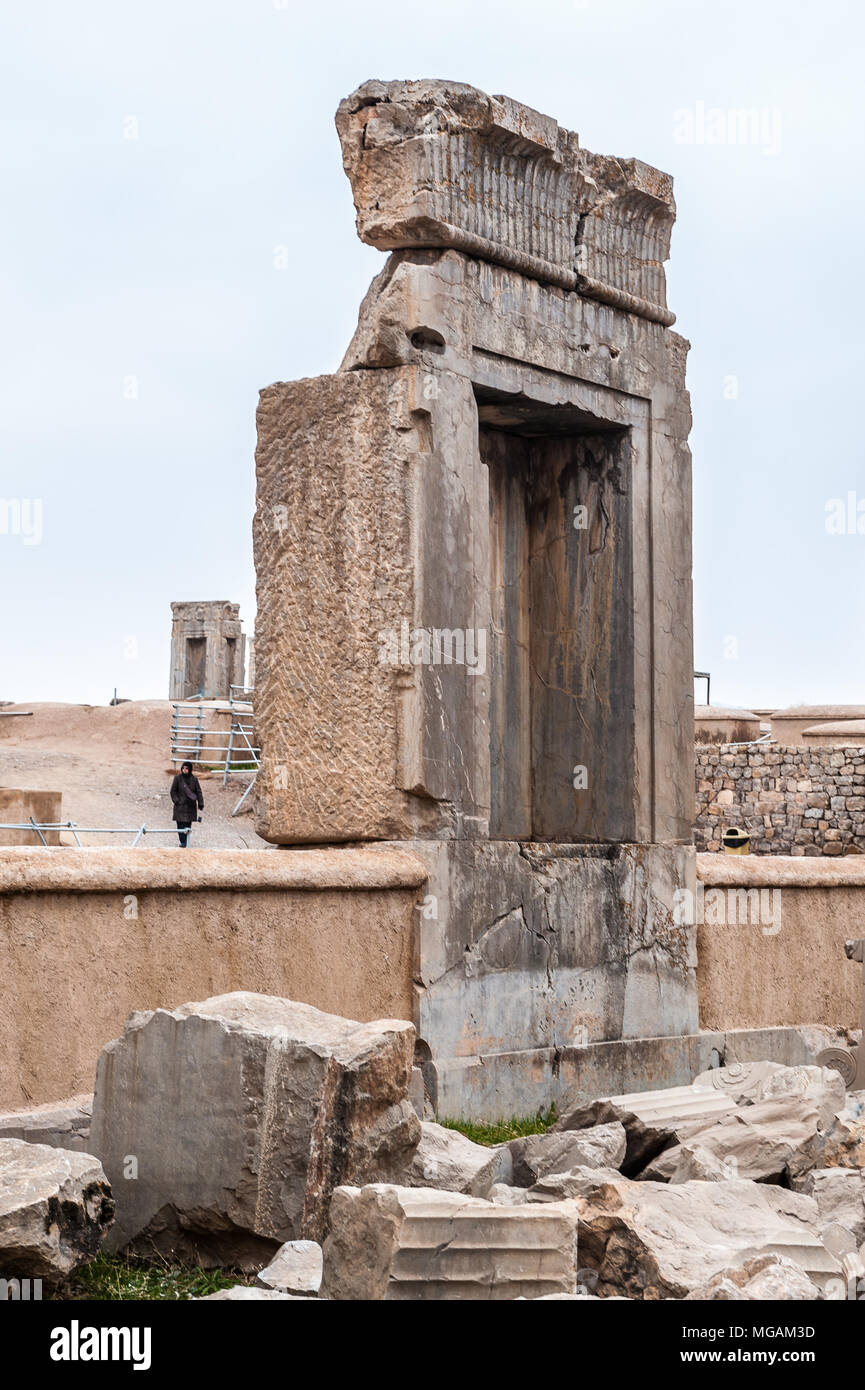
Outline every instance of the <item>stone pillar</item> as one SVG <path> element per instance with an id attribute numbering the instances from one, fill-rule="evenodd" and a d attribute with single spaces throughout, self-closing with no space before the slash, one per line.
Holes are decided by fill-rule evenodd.
<path id="1" fill-rule="evenodd" d="M 223 601 L 204 602 L 172 602 L 171 664 L 169 700 L 180 701 L 196 697 L 209 698 L 228 698 L 231 684 L 244 685 L 245 641 L 239 616 L 239 605 Z"/>
<path id="2" fill-rule="evenodd" d="M 418 1026 L 439 1067 L 464 1067 L 489 1053 L 533 1055 L 596 1040 L 696 1030 L 694 930 L 676 914 L 678 890 L 694 887 L 689 403 L 684 378 L 688 344 L 670 329 L 663 272 L 675 211 L 670 177 L 639 162 L 592 155 L 549 117 L 460 84 L 372 82 L 341 104 L 336 119 L 363 240 L 393 253 L 364 300 L 356 334 L 337 374 L 266 388 L 258 412 L 256 716 L 265 761 L 257 782 L 258 832 L 277 844 L 410 840 L 431 868 L 417 933 Z"/>

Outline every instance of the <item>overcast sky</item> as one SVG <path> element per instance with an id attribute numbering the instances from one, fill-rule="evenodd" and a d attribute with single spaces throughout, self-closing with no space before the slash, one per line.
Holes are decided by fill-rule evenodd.
<path id="1" fill-rule="evenodd" d="M 511 96 L 552 115 L 598 153 L 637 156 L 674 174 L 678 211 L 667 283 L 679 331 L 689 338 L 695 493 L 695 667 L 711 671 L 714 703 L 865 702 L 865 475 L 861 431 L 863 307 L 863 25 L 860 8 L 842 0 L 714 3 L 624 0 L 526 0 L 292 4 L 291 0 L 5 1 L 0 39 L 0 342 L 0 497 L 21 505 L 0 511 L 0 699 L 106 702 L 115 688 L 128 698 L 167 697 L 171 599 L 225 599 L 239 602 L 249 631 L 255 603 L 250 530 L 254 498 L 254 415 L 258 389 L 273 381 L 334 371 L 352 332 L 361 298 L 384 257 L 359 243 L 332 118 L 339 99 L 367 78 L 447 77 Z M 725 115 L 744 108 L 757 114 L 744 132 Z"/>

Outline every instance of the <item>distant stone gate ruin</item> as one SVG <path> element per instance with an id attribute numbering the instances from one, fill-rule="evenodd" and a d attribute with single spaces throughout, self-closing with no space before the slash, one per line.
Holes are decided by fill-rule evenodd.
<path id="1" fill-rule="evenodd" d="M 266 388 L 258 412 L 256 715 L 265 760 L 257 783 L 258 833 L 280 845 L 384 841 L 408 842 L 429 866 L 428 891 L 419 907 L 415 973 L 418 1030 L 437 1061 L 438 1085 L 454 1097 L 517 1073 L 541 1080 L 587 1042 L 697 1031 L 694 929 L 674 920 L 674 893 L 694 883 L 689 399 L 685 387 L 686 342 L 671 330 L 663 275 L 675 213 L 670 177 L 638 161 L 594 155 L 546 115 L 459 83 L 367 82 L 339 106 L 337 124 L 362 240 L 392 254 L 363 301 L 357 330 L 338 373 Z"/>
<path id="2" fill-rule="evenodd" d="M 245 639 L 240 622 L 239 605 L 223 601 L 204 602 L 172 602 L 171 666 L 169 700 L 180 701 L 195 698 L 229 698 L 231 685 L 243 686 L 245 667 Z"/>

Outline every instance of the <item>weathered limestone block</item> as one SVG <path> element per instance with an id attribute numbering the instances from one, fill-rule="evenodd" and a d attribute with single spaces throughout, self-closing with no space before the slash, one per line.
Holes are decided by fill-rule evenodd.
<path id="1" fill-rule="evenodd" d="M 732 1064 L 700 1072 L 691 1085 L 613 1096 L 584 1103 L 566 1112 L 553 1128 L 553 1132 L 578 1130 L 619 1119 L 627 1131 L 628 1147 L 621 1169 L 628 1176 L 643 1175 L 654 1180 L 669 1180 L 679 1158 L 678 1146 L 684 1143 L 700 1144 L 704 1133 L 736 1115 L 736 1124 L 747 1124 L 747 1108 L 756 1102 L 787 1097 L 795 1112 L 794 1098 L 803 1097 L 824 1123 L 844 1096 L 841 1078 L 829 1069 L 810 1066 L 789 1067 L 775 1062 L 759 1060 Z M 710 1163 L 716 1177 L 732 1176 L 724 1172 Z M 779 1117 L 786 1112 L 780 1108 L 774 1113 Z M 754 1126 L 760 1122 L 759 1113 L 753 1120 Z M 738 1113 L 741 1107 L 745 1113 L 745 1120 Z"/>
<path id="2" fill-rule="evenodd" d="M 814 1301 L 820 1298 L 820 1290 L 796 1263 L 772 1253 L 754 1257 L 738 1267 L 725 1270 L 713 1276 L 704 1286 L 686 1295 L 687 1300 L 719 1300 L 736 1301 L 759 1300 L 783 1301 L 792 1300 Z"/>
<path id="3" fill-rule="evenodd" d="M 821 1168 L 842 1168 L 865 1169 L 865 1091 L 848 1093 L 844 1106 L 820 1132 L 816 1134 L 804 1151 L 789 1165 L 791 1178 L 795 1180 L 810 1169 Z"/>
<path id="4" fill-rule="evenodd" d="M 857 1248 L 865 1242 L 865 1170 L 839 1167 L 809 1171 L 797 1179 L 793 1185 L 795 1189 L 813 1197 L 818 1207 L 821 1229 L 824 1233 L 829 1226 L 839 1226 L 850 1232 Z"/>
<path id="5" fill-rule="evenodd" d="M 780 1182 L 785 1176 L 789 1165 L 797 1163 L 805 1153 L 809 1153 L 821 1121 L 821 1111 L 809 1097 L 790 1095 L 739 1107 L 679 1145 L 673 1145 L 652 1161 L 639 1175 L 640 1180 L 680 1182 L 707 1177 L 711 1179 L 738 1178 L 762 1182 Z"/>
<path id="6" fill-rule="evenodd" d="M 541 1178 L 527 1190 L 521 1190 L 523 1200 L 533 1202 L 561 1201 L 574 1199 L 597 1191 L 598 1185 L 603 1182 L 617 1182 L 623 1175 L 615 1168 L 575 1166 L 568 1171 L 552 1172 Z"/>
<path id="7" fill-rule="evenodd" d="M 44 1104 L 25 1111 L 0 1113 L 0 1139 L 12 1138 L 77 1152 L 88 1152 L 93 1099 L 92 1094 L 80 1094 L 63 1101 Z"/>
<path id="8" fill-rule="evenodd" d="M 410 848 L 429 865 L 428 895 L 436 902 L 436 917 L 419 919 L 421 977 L 425 988 L 419 999 L 419 1031 L 437 1059 L 550 1046 L 562 1048 L 603 1039 L 643 1035 L 662 1017 L 665 1027 L 685 1033 L 698 1027 L 692 927 L 674 922 L 672 908 L 677 888 L 688 888 L 693 865 L 686 847 L 535 845 L 474 840 L 448 843 L 415 840 Z"/>
<path id="9" fill-rule="evenodd" d="M 114 1202 L 103 1168 L 93 1155 L 5 1137 L 0 1140 L 0 1275 L 5 1278 L 38 1278 L 52 1286 L 98 1254 L 114 1216 Z"/>
<path id="10" fill-rule="evenodd" d="M 342 1187 L 335 1192 L 331 1208 L 331 1230 L 324 1247 L 323 1297 L 333 1299 L 496 1299 L 535 1298 L 549 1292 L 573 1292 L 577 1267 L 576 1206 L 572 1203 L 505 1206 L 454 1193 L 376 1184 L 362 1188 Z"/>
<path id="11" fill-rule="evenodd" d="M 603 158 L 580 149 L 577 134 L 559 128 L 555 120 L 505 96 L 491 96 L 463 83 L 424 80 L 403 82 L 368 81 L 341 103 L 336 117 L 346 172 L 352 184 L 360 238 L 382 249 L 411 246 L 452 246 L 636 313 L 668 325 L 674 318 L 666 309 L 664 271 L 675 212 L 670 177 L 637 161 Z"/>
<path id="12" fill-rule="evenodd" d="M 305 1240 L 288 1241 L 280 1247 L 270 1264 L 256 1275 L 256 1284 L 264 1288 L 292 1294 L 316 1294 L 321 1284 L 323 1266 L 321 1246 L 317 1242 Z"/>
<path id="13" fill-rule="evenodd" d="M 262 393 L 258 414 L 258 499 L 253 531 L 258 586 L 256 726 L 265 755 L 256 786 L 260 834 L 278 843 L 331 842 L 453 832 L 463 818 L 488 823 L 489 793 L 479 749 L 489 696 L 484 677 L 487 648 L 474 647 L 475 635 L 488 629 L 488 611 L 472 577 L 485 569 L 489 521 L 477 444 L 477 412 L 469 380 L 444 372 L 436 378 L 434 395 L 424 395 L 424 377 L 412 367 L 400 370 L 352 373 L 272 386 Z"/>
<path id="14" fill-rule="evenodd" d="M 552 1133 L 583 1132 L 593 1127 L 617 1122 L 622 1124 L 626 1132 L 626 1154 L 620 1166 L 626 1176 L 638 1176 L 652 1160 L 685 1138 L 714 1123 L 718 1115 L 735 1110 L 735 1100 L 723 1095 L 709 1092 L 695 1093 L 691 1087 L 675 1087 L 666 1090 L 599 1099 L 579 1106 L 562 1117 L 552 1128 Z"/>
<path id="15" fill-rule="evenodd" d="M 433 1188 L 487 1198 L 494 1183 L 510 1181 L 512 1165 L 508 1145 L 494 1148 L 476 1144 L 457 1131 L 429 1122 L 423 1122 L 420 1142 L 405 1173 L 399 1179 L 406 1187 Z"/>
<path id="16" fill-rule="evenodd" d="M 517 1186 L 532 1187 L 540 1179 L 552 1174 L 562 1174 L 576 1167 L 603 1168 L 617 1169 L 625 1157 L 626 1147 L 626 1130 L 619 1121 L 583 1130 L 530 1136 L 512 1141 L 509 1146 L 513 1163 L 513 1181 Z"/>
<path id="17" fill-rule="evenodd" d="M 403 1170 L 420 1138 L 420 1124 L 407 1098 L 414 1042 L 412 1025 L 390 1019 L 360 1024 L 284 999 L 241 992 L 166 1010 L 131 1015 L 122 1037 L 107 1045 L 99 1058 L 91 1139 L 116 1187 L 118 1218 L 111 1248 L 136 1240 L 137 1248 L 186 1252 L 202 1263 L 228 1262 L 256 1269 L 287 1239 L 321 1239 L 326 1229 L 331 1192 L 344 1179 L 362 1182 Z"/>
<path id="18" fill-rule="evenodd" d="M 710 1279 L 756 1255 L 776 1253 L 790 1259 L 820 1288 L 839 1273 L 839 1263 L 823 1246 L 818 1235 L 819 1215 L 814 1200 L 778 1187 L 741 1180 L 711 1183 L 689 1182 L 674 1186 L 654 1183 L 634 1183 L 622 1179 L 599 1182 L 575 1200 L 580 1207 L 579 1237 L 581 1266 L 598 1270 L 598 1294 L 626 1294 L 640 1299 L 682 1298 L 707 1284 Z"/>
<path id="19" fill-rule="evenodd" d="M 452 1066 L 447 1089 L 468 1060 L 496 1059 L 495 1112 L 520 1113 L 523 1068 L 537 1085 L 549 1060 L 600 1040 L 697 1034 L 695 928 L 677 915 L 679 889 L 694 889 L 689 404 L 685 381 L 686 342 L 670 331 L 663 270 L 675 211 L 669 177 L 636 161 L 596 157 L 546 115 L 456 82 L 367 83 L 340 105 L 337 124 L 363 239 L 393 253 L 364 300 L 356 334 L 336 376 L 269 387 L 260 400 L 254 540 L 258 587 L 256 717 L 265 759 L 256 784 L 258 829 L 275 844 L 397 838 L 425 846 L 433 877 L 419 916 L 417 1030 L 436 1060 L 423 1069 L 437 1114 L 467 1114 L 436 1104 L 436 1068 Z"/>

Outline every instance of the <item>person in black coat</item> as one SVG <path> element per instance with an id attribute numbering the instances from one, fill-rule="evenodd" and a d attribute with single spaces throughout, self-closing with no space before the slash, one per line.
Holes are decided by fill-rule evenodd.
<path id="1" fill-rule="evenodd" d="M 180 773 L 174 776 L 171 786 L 170 794 L 173 805 L 173 819 L 177 826 L 180 847 L 187 848 L 189 830 L 192 822 L 200 819 L 199 811 L 203 811 L 204 805 L 200 783 L 193 773 L 191 762 L 186 761 L 181 764 Z"/>

